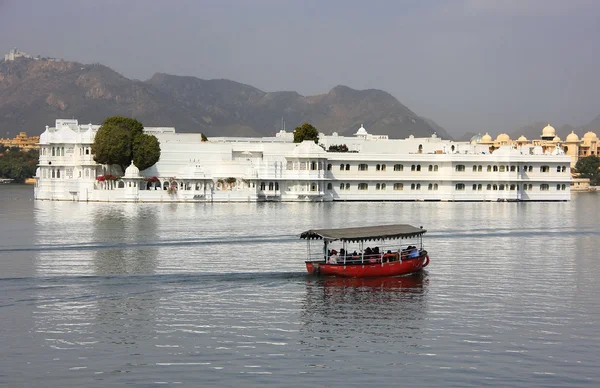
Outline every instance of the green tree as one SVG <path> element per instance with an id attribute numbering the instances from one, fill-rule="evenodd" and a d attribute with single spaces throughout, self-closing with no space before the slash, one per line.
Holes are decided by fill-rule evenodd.
<path id="1" fill-rule="evenodd" d="M 204 133 L 201 133 L 201 141 L 204 142 L 208 141 L 208 139 Z"/>
<path id="2" fill-rule="evenodd" d="M 119 165 L 123 173 L 132 161 L 141 171 L 155 164 L 160 159 L 160 146 L 158 140 L 152 135 L 143 134 L 143 124 L 136 119 L 118 116 L 114 116 L 105 119 L 97 133 L 92 148 L 92 152 L 97 163 L 109 165 Z"/>
<path id="3" fill-rule="evenodd" d="M 308 123 L 305 123 L 300 126 L 295 128 L 294 133 L 294 143 L 300 143 L 305 140 L 312 140 L 316 143 L 318 143 L 318 138 L 319 132 L 315 127 Z"/>
<path id="4" fill-rule="evenodd" d="M 39 153 L 37 150 L 21 151 L 17 147 L 13 147 L 8 150 L 5 150 L 4 154 L 0 158 L 0 177 L 5 178 L 13 179 L 17 182 L 22 182 L 26 179 L 35 175 L 36 170 L 39 157 Z"/>
<path id="5" fill-rule="evenodd" d="M 596 185 L 600 184 L 600 171 L 598 170 L 600 167 L 600 158 L 595 155 L 591 155 L 591 156 L 580 158 L 577 162 L 574 169 L 576 173 L 578 173 L 580 177 L 585 178 L 589 178 L 592 185 Z"/>
<path id="6" fill-rule="evenodd" d="M 135 137 L 133 143 L 133 162 L 138 169 L 144 170 L 156 164 L 160 158 L 161 151 L 159 141 L 155 136 L 146 134 L 140 134 Z"/>

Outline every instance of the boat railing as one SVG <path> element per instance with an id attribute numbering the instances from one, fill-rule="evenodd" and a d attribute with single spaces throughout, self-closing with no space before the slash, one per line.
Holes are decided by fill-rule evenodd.
<path id="1" fill-rule="evenodd" d="M 413 256 L 409 250 L 404 250 L 388 253 L 383 253 L 359 255 L 337 255 L 336 260 L 336 264 L 362 264 L 385 263 L 397 261 L 402 261 L 421 257 L 425 251 L 422 249 L 417 249 L 418 254 Z M 318 256 L 314 255 L 309 257 L 308 257 L 306 261 L 311 262 L 329 262 L 330 258 L 326 259 L 322 256 Z"/>

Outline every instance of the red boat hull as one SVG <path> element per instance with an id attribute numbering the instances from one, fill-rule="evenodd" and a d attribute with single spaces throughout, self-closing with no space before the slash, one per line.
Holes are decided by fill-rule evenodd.
<path id="1" fill-rule="evenodd" d="M 350 264 L 329 264 L 322 261 L 320 262 L 306 261 L 306 267 L 309 274 L 345 277 L 351 278 L 382 277 L 404 275 L 415 273 L 420 271 L 429 264 L 429 258 L 427 254 L 423 252 L 419 257 L 397 261 L 378 263 Z"/>

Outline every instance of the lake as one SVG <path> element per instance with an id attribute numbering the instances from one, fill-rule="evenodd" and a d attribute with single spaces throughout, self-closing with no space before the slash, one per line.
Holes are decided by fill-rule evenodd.
<path id="1" fill-rule="evenodd" d="M 504 387 L 597 387 L 600 383 L 600 282 L 599 237 L 600 193 L 574 193 L 572 202 L 544 203 L 468 203 L 412 202 L 187 204 L 112 204 L 33 201 L 32 186 L 2 185 L 0 189 L 0 339 L 4 347 L 0 361 L 0 385 L 15 387 L 101 387 L 117 385 L 148 386 L 337 386 Z M 423 239 L 432 261 L 423 273 L 409 277 L 361 280 L 324 279 L 308 276 L 305 269 L 306 241 L 298 239 L 301 231 L 313 228 L 358 226 L 403 222 L 428 229 Z"/>

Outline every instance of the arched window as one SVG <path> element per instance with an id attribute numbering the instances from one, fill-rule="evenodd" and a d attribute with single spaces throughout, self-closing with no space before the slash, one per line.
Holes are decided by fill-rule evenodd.
<path id="1" fill-rule="evenodd" d="M 501 165 L 499 169 L 499 172 L 505 172 L 506 170 L 504 165 Z"/>
<path id="2" fill-rule="evenodd" d="M 421 185 L 419 182 L 416 186 L 416 190 L 420 190 L 421 189 Z"/>
<path id="3" fill-rule="evenodd" d="M 124 182 L 122 181 L 118 181 L 118 183 L 117 187 L 120 188 L 124 188 L 125 186 Z"/>
<path id="4" fill-rule="evenodd" d="M 491 184 L 488 184 L 486 188 L 487 190 L 491 190 L 492 187 Z"/>
<path id="5" fill-rule="evenodd" d="M 401 164 L 395 164 L 394 167 L 394 171 L 403 171 L 403 165 Z"/>
<path id="6" fill-rule="evenodd" d="M 513 191 L 517 188 L 516 187 L 513 183 L 511 186 L 510 184 L 510 190 Z"/>
<path id="7" fill-rule="evenodd" d="M 328 183 L 327 188 L 328 190 L 332 190 L 332 183 Z"/>
<path id="8" fill-rule="evenodd" d="M 465 189 L 465 185 L 462 183 L 458 183 L 455 185 L 455 189 L 458 191 L 464 191 Z"/>
<path id="9" fill-rule="evenodd" d="M 492 167 L 493 166 L 489 165 L 487 167 L 487 172 L 491 172 L 492 171 Z"/>
<path id="10" fill-rule="evenodd" d="M 529 166 L 528 168 L 528 172 L 532 172 L 533 170 L 533 166 Z"/>
<path id="11" fill-rule="evenodd" d="M 416 169 L 416 165 L 412 164 L 414 165 L 411 165 L 411 171 L 415 171 Z"/>
<path id="12" fill-rule="evenodd" d="M 478 165 L 478 172 L 482 172 L 482 165 Z"/>
<path id="13" fill-rule="evenodd" d="M 451 147 L 451 151 L 454 152 L 455 151 L 455 147 L 453 144 Z"/>
<path id="14" fill-rule="evenodd" d="M 465 166 L 463 165 L 456 165 L 455 167 L 455 171 L 460 172 L 464 172 L 465 170 Z"/>
<path id="15" fill-rule="evenodd" d="M 437 172 L 438 170 L 438 165 L 434 165 L 434 172 Z"/>
<path id="16" fill-rule="evenodd" d="M 395 183 L 393 187 L 393 191 L 394 190 L 398 191 L 403 190 L 403 184 L 401 183 Z"/>
<path id="17" fill-rule="evenodd" d="M 514 165 L 510 166 L 510 170 L 511 172 L 515 172 L 516 171 L 516 167 L 517 166 Z"/>
<path id="18" fill-rule="evenodd" d="M 430 183 L 428 186 L 428 190 L 430 190 L 430 192 L 433 188 L 433 184 Z"/>
<path id="19" fill-rule="evenodd" d="M 549 185 L 547 184 L 541 184 L 540 186 L 540 190 L 543 191 L 548 191 L 549 189 Z"/>
<path id="20" fill-rule="evenodd" d="M 386 171 L 386 166 L 387 165 L 383 164 L 381 166 L 381 171 Z"/>
<path id="21" fill-rule="evenodd" d="M 345 187 L 344 183 L 340 183 L 340 190 L 344 190 L 344 186 Z"/>
<path id="22" fill-rule="evenodd" d="M 545 173 L 549 172 L 550 169 L 549 166 L 545 165 L 541 166 L 540 167 L 540 172 Z"/>
<path id="23" fill-rule="evenodd" d="M 85 149 L 85 154 L 88 155 L 90 154 L 90 149 L 88 148 Z"/>
<path id="24" fill-rule="evenodd" d="M 327 166 L 327 170 L 330 171 L 332 170 L 332 164 L 328 164 Z"/>
<path id="25" fill-rule="evenodd" d="M 376 171 L 380 171 L 381 169 L 381 168 L 380 164 L 377 164 L 376 167 Z"/>
<path id="26" fill-rule="evenodd" d="M 350 190 L 350 183 L 346 183 L 345 185 L 345 189 L 348 190 Z"/>
<path id="27" fill-rule="evenodd" d="M 481 191 L 482 189 L 482 184 L 478 184 L 478 191 Z"/>
<path id="28" fill-rule="evenodd" d="M 473 165 L 472 171 L 475 172 L 477 172 L 477 165 Z"/>
<path id="29" fill-rule="evenodd" d="M 346 164 L 345 169 L 347 171 L 351 170 L 350 169 L 350 165 L 348 164 Z"/>
<path id="30" fill-rule="evenodd" d="M 368 171 L 368 165 L 366 164 L 359 164 L 358 169 L 360 171 Z"/>
<path id="31" fill-rule="evenodd" d="M 473 184 L 472 186 L 472 190 L 475 191 L 477 190 L 477 184 Z"/>
<path id="32" fill-rule="evenodd" d="M 278 191 L 279 189 L 279 182 L 275 182 L 275 190 Z"/>
<path id="33" fill-rule="evenodd" d="M 55 156 L 55 147 L 52 147 L 52 156 Z"/>
<path id="34" fill-rule="evenodd" d="M 559 191 L 560 189 L 560 184 L 557 184 L 556 186 L 556 190 Z"/>
<path id="35" fill-rule="evenodd" d="M 358 190 L 368 190 L 368 184 L 366 183 L 360 183 L 358 186 Z"/>
<path id="36" fill-rule="evenodd" d="M 561 188 L 563 189 L 561 190 L 566 190 L 566 185 L 564 184 L 562 184 Z"/>
<path id="37" fill-rule="evenodd" d="M 386 190 L 386 183 L 382 183 L 381 186 L 381 190 Z"/>
<path id="38" fill-rule="evenodd" d="M 415 186 L 416 187 L 414 183 L 412 184 L 411 185 L 411 190 L 415 190 Z"/>
<path id="39" fill-rule="evenodd" d="M 436 184 L 438 183 L 434 184 L 434 191 L 438 190 L 438 184 Z"/>
<path id="40" fill-rule="evenodd" d="M 312 161 L 310 165 L 311 166 L 311 170 L 317 170 L 317 163 L 314 161 Z"/>
<path id="41" fill-rule="evenodd" d="M 504 184 L 500 184 L 499 186 L 499 190 L 503 191 L 505 190 L 505 186 Z"/>
<path id="42" fill-rule="evenodd" d="M 273 182 L 269 182 L 269 186 L 268 184 L 269 189 L 268 190 L 272 191 L 274 187 Z"/>
<path id="43" fill-rule="evenodd" d="M 494 189 L 495 191 L 498 190 L 498 186 L 495 184 L 491 187 L 493 187 L 493 191 Z"/>
<path id="44" fill-rule="evenodd" d="M 557 166 L 557 172 L 559 172 L 560 174 L 561 170 L 561 166 Z"/>
<path id="45" fill-rule="evenodd" d="M 317 191 L 317 187 L 316 184 L 313 183 L 311 186 L 311 191 Z"/>
<path id="46" fill-rule="evenodd" d="M 417 165 L 417 171 L 421 171 L 421 165 Z"/>
<path id="47" fill-rule="evenodd" d="M 497 165 L 494 165 L 493 167 L 493 171 L 495 172 L 499 172 L 497 171 L 499 170 Z"/>
<path id="48" fill-rule="evenodd" d="M 433 171 L 433 165 L 429 165 L 428 167 L 428 171 L 431 172 Z"/>
<path id="49" fill-rule="evenodd" d="M 566 166 L 562 166 L 562 172 L 565 172 L 566 170 Z"/>
<path id="50" fill-rule="evenodd" d="M 376 185 L 376 190 L 380 190 L 381 188 L 381 186 L 378 182 Z"/>
<path id="51" fill-rule="evenodd" d="M 418 147 L 418 153 L 421 154 L 423 150 L 423 146 L 421 143 Z"/>

